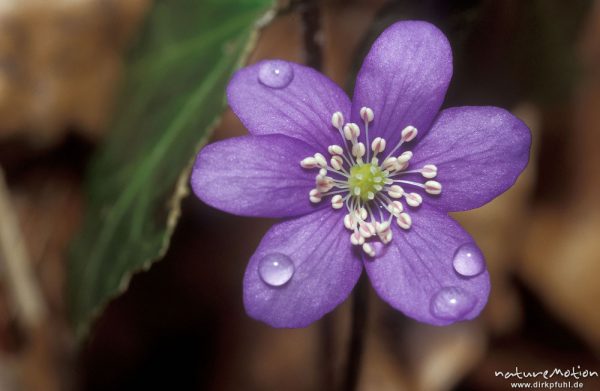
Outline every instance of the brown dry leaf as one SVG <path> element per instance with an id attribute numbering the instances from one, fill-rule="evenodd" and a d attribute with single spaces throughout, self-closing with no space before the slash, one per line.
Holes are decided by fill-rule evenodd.
<path id="1" fill-rule="evenodd" d="M 101 2 L 90 0 L 66 1 L 27 0 L 4 3 L 0 6 L 0 116 L 2 120 L 0 127 L 0 139 L 19 136 L 27 138 L 31 143 L 43 146 L 52 144 L 61 137 L 67 127 L 74 126 L 82 130 L 93 141 L 102 135 L 110 115 L 122 65 L 121 58 L 125 44 L 131 37 L 149 4 L 148 0 L 107 1 Z"/>
<path id="2" fill-rule="evenodd" d="M 383 341 L 376 336 L 374 332 L 370 332 L 366 342 L 364 354 L 362 359 L 363 364 L 361 368 L 358 390 L 363 391 L 400 391 L 413 389 L 407 379 L 408 377 L 406 368 L 403 368 L 399 361 L 385 345 Z"/>
<path id="3" fill-rule="evenodd" d="M 297 391 L 317 389 L 317 364 L 318 351 L 317 341 L 318 323 L 307 328 L 301 329 L 276 329 L 257 324 L 252 334 L 253 346 L 250 351 L 245 371 L 251 378 L 246 380 L 257 390 L 284 390 Z"/>
<path id="4" fill-rule="evenodd" d="M 522 277 L 535 291 L 555 314 L 566 322 L 600 353 L 600 313 L 597 308 L 600 297 L 600 286 L 597 282 L 597 277 L 600 273 L 600 243 L 597 236 L 600 231 L 600 210 L 597 203 L 600 198 L 600 155 L 597 150 L 600 145 L 600 61 L 597 49 L 600 45 L 600 36 L 594 33 L 600 19 L 600 6 L 596 3 L 595 12 L 589 16 L 587 34 L 583 38 L 582 55 L 586 72 L 581 82 L 571 123 L 573 127 L 567 130 L 574 140 L 572 156 L 575 160 L 571 167 L 576 168 L 571 177 L 554 179 L 568 187 L 568 198 L 561 204 L 553 204 L 542 206 L 535 212 L 525 251 L 525 261 L 520 265 L 519 272 Z"/>
<path id="5" fill-rule="evenodd" d="M 483 323 L 474 321 L 456 324 L 443 328 L 414 323 L 407 331 L 406 340 L 407 348 L 411 358 L 414 377 L 415 390 L 428 391 L 441 391 L 450 390 L 481 361 L 486 352 L 487 335 Z"/>
<path id="6" fill-rule="evenodd" d="M 558 215 L 554 209 L 547 208 L 536 212 L 525 255 L 526 260 L 519 269 L 520 275 L 554 313 L 583 337 L 595 349 L 600 352 L 600 313 L 598 309 L 598 300 L 600 296 L 600 285 L 596 282 L 600 273 L 600 243 L 597 236 L 600 231 L 600 216 L 598 212 L 575 215 L 569 218 Z"/>

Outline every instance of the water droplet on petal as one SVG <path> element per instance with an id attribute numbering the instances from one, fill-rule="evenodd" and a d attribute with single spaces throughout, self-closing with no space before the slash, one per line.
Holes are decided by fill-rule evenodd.
<path id="1" fill-rule="evenodd" d="M 291 259 L 286 255 L 279 253 L 270 253 L 263 257 L 259 262 L 258 271 L 261 278 L 266 284 L 277 287 L 285 284 L 291 279 L 294 273 L 294 265 Z"/>
<path id="2" fill-rule="evenodd" d="M 477 246 L 473 243 L 467 243 L 460 246 L 456 251 L 453 258 L 453 266 L 456 272 L 461 275 L 467 277 L 473 277 L 482 273 L 485 269 L 485 263 L 483 255 Z"/>
<path id="3" fill-rule="evenodd" d="M 280 60 L 271 60 L 261 63 L 258 73 L 258 79 L 265 86 L 278 89 L 283 88 L 290 84 L 294 76 L 294 71 L 290 63 Z"/>
<path id="4" fill-rule="evenodd" d="M 432 297 L 430 305 L 430 310 L 433 315 L 439 319 L 455 321 L 461 319 L 472 310 L 476 303 L 476 298 L 464 290 L 458 287 L 446 287 L 441 289 Z"/>

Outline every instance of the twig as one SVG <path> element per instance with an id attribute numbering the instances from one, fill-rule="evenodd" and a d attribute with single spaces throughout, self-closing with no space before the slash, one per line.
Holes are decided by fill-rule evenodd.
<path id="1" fill-rule="evenodd" d="M 46 308 L 38 285 L 34 277 L 29 258 L 25 247 L 25 243 L 20 230 L 18 220 L 5 180 L 1 166 L 0 168 L 0 266 L 4 277 L 12 299 L 14 303 L 14 309 L 19 323 L 30 331 L 39 326 L 46 313 Z"/>

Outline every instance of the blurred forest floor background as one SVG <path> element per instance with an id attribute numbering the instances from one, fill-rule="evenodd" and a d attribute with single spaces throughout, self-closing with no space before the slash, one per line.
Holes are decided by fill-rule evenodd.
<path id="1" fill-rule="evenodd" d="M 0 390 L 129 390 L 138 389 L 293 390 L 331 389 L 338 382 L 348 338 L 349 303 L 304 330 L 274 330 L 247 317 L 242 308 L 241 283 L 246 263 L 272 221 L 234 217 L 211 209 L 190 196 L 184 201 L 182 215 L 166 258 L 135 277 L 126 293 L 112 302 L 95 324 L 90 339 L 79 349 L 68 321 L 65 295 L 66 263 L 71 239 L 79 230 L 86 202 L 82 188 L 89 159 L 105 137 L 123 76 L 124 55 L 134 41 L 152 2 L 143 0 L 0 1 L 0 231 L 4 242 L 0 242 Z M 492 279 L 492 293 L 486 310 L 476 321 L 440 328 L 419 324 L 392 310 L 371 292 L 366 348 L 360 375 L 359 390 L 508 390 L 508 381 L 494 376 L 494 370 L 537 370 L 578 367 L 600 371 L 600 112 L 600 1 L 433 1 L 331 0 L 319 2 L 324 72 L 343 87 L 353 78 L 372 39 L 391 22 L 405 17 L 432 21 L 448 34 L 455 53 L 455 73 L 445 105 L 494 105 L 509 108 L 531 128 L 534 138 L 531 163 L 514 188 L 481 209 L 454 215 L 474 236 L 486 256 Z M 267 57 L 304 62 L 303 25 L 299 12 L 293 8 L 275 18 L 263 31 L 249 62 Z M 247 132 L 228 109 L 214 133 L 213 140 L 236 136 Z M 600 389 L 599 378 L 583 380 L 586 390 Z"/>

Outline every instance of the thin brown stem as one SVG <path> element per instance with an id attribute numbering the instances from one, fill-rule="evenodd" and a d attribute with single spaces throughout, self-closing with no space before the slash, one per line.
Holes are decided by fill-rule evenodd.
<path id="1" fill-rule="evenodd" d="M 346 391 L 356 391 L 358 384 L 360 371 L 365 341 L 368 309 L 368 296 L 367 281 L 364 273 L 354 290 L 352 308 L 352 317 L 351 332 L 349 344 L 348 354 L 343 382 L 341 390 Z"/>
<path id="2" fill-rule="evenodd" d="M 317 0 L 304 0 L 298 7 L 301 16 L 302 24 L 302 31 L 305 62 L 307 65 L 318 70 L 321 70 L 323 65 L 323 56 L 321 44 L 321 26 L 319 5 Z"/>

